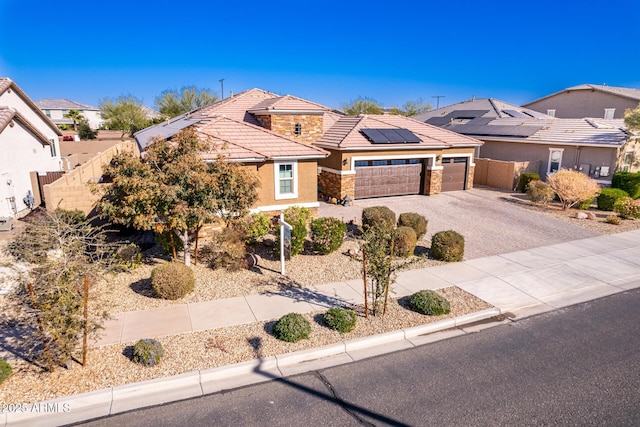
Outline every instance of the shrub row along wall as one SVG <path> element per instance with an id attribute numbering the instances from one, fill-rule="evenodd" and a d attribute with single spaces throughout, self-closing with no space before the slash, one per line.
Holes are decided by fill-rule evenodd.
<path id="1" fill-rule="evenodd" d="M 89 214 L 94 207 L 96 202 L 102 196 L 92 193 L 90 183 L 97 183 L 100 178 L 103 174 L 103 165 L 109 163 L 114 155 L 126 151 L 132 152 L 136 155 L 140 154 L 136 143 L 132 141 L 125 141 L 117 144 L 92 158 L 82 165 L 67 173 L 51 184 L 44 185 L 43 190 L 47 209 L 52 210 L 59 207 L 68 210 L 73 210 L 77 209 Z"/>
<path id="2" fill-rule="evenodd" d="M 508 190 L 515 190 L 521 173 L 530 172 L 539 173 L 541 161 L 526 161 L 522 162 L 502 161 L 485 158 L 476 158 L 475 162 L 474 185 L 483 185 Z"/>

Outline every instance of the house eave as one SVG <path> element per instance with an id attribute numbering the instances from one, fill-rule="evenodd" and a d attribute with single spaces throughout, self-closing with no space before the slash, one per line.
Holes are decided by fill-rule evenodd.
<path id="1" fill-rule="evenodd" d="M 601 144 L 582 142 L 556 141 L 530 140 L 516 140 L 505 138 L 490 138 L 492 139 L 485 138 L 485 141 L 503 142 L 512 143 L 523 143 L 527 144 L 548 145 L 553 145 L 576 146 L 583 147 L 606 148 L 610 148 L 615 149 L 619 148 L 623 146 L 624 142 L 607 144 Z"/>
<path id="2" fill-rule="evenodd" d="M 269 110 L 262 109 L 260 110 L 246 110 L 250 113 L 256 115 L 323 115 L 326 111 L 312 110 L 295 110 L 273 109 Z"/>

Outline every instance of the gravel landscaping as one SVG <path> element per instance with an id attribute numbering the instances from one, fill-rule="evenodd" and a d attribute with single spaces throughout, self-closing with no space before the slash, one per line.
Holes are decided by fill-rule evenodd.
<path id="1" fill-rule="evenodd" d="M 273 321 L 256 323 L 160 338 L 167 354 L 159 366 L 148 368 L 137 365 L 129 360 L 132 342 L 92 349 L 89 356 L 89 366 L 85 368 L 75 365 L 72 370 L 62 369 L 50 374 L 10 353 L 6 334 L 1 336 L 0 357 L 9 358 L 15 374 L 0 386 L 0 401 L 6 403 L 26 403 L 229 364 L 328 344 L 417 325 L 448 317 L 453 317 L 487 308 L 487 304 L 457 288 L 448 288 L 439 291 L 451 301 L 452 313 L 432 318 L 410 311 L 402 306 L 403 301 L 390 300 L 389 310 L 385 317 L 365 319 L 359 315 L 356 330 L 342 336 L 322 325 L 317 312 L 305 315 L 314 327 L 310 339 L 293 344 L 278 341 L 269 334 Z M 320 216 L 333 216 L 348 221 L 354 218 L 358 223 L 362 207 L 386 204 L 398 213 L 411 211 L 422 213 L 429 221 L 427 234 L 419 244 L 411 268 L 420 268 L 443 264 L 429 258 L 430 238 L 435 232 L 450 229 L 460 232 L 466 239 L 465 259 L 469 259 L 594 236 L 640 229 L 640 220 L 624 220 L 619 226 L 608 224 L 603 220 L 611 213 L 591 210 L 597 216 L 595 220 L 575 219 L 576 210 L 563 211 L 556 205 L 541 207 L 528 202 L 525 195 L 489 189 L 474 189 L 470 191 L 444 194 L 434 197 L 409 197 L 358 201 L 349 208 L 321 203 Z M 233 272 L 211 269 L 202 265 L 193 266 L 196 279 L 195 291 L 179 301 L 162 300 L 154 296 L 149 279 L 152 267 L 168 259 L 157 248 L 146 251 L 144 265 L 132 271 L 108 276 L 94 290 L 94 303 L 113 314 L 126 311 L 143 310 L 173 305 L 285 290 L 292 287 L 302 287 L 361 278 L 361 264 L 350 254 L 357 251 L 359 243 L 351 237 L 338 251 L 328 255 L 300 254 L 287 263 L 287 277 L 280 276 L 280 264 L 269 245 L 259 245 L 255 251 L 261 256 L 258 266 L 252 269 Z M 0 274 L 8 274 L 15 266 L 11 258 L 4 253 L 0 259 Z M 0 291 L 0 312 L 7 313 L 6 297 Z"/>

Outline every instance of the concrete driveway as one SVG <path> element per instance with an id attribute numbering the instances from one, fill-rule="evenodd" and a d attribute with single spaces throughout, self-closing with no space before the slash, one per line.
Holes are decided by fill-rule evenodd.
<path id="1" fill-rule="evenodd" d="M 431 236 L 438 231 L 453 230 L 465 236 L 465 259 L 472 259 L 596 236 L 600 233 L 567 223 L 507 201 L 512 194 L 489 189 L 475 188 L 467 191 L 447 192 L 432 196 L 405 196 L 356 200 L 351 207 L 338 206 L 321 202 L 318 215 L 335 217 L 346 221 L 353 220 L 357 223 L 361 223 L 361 212 L 364 207 L 385 205 L 398 214 L 405 212 L 418 212 L 428 219 L 428 229 L 424 239 L 426 246 L 430 246 Z"/>

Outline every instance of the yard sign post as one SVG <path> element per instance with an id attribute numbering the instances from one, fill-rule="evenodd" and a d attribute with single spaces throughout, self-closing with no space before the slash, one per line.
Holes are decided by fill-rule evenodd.
<path id="1" fill-rule="evenodd" d="M 281 274 L 285 276 L 285 259 L 290 261 L 291 236 L 291 232 L 292 226 L 284 221 L 284 214 L 281 212 L 279 221 L 280 229 L 280 248 L 281 270 Z"/>

